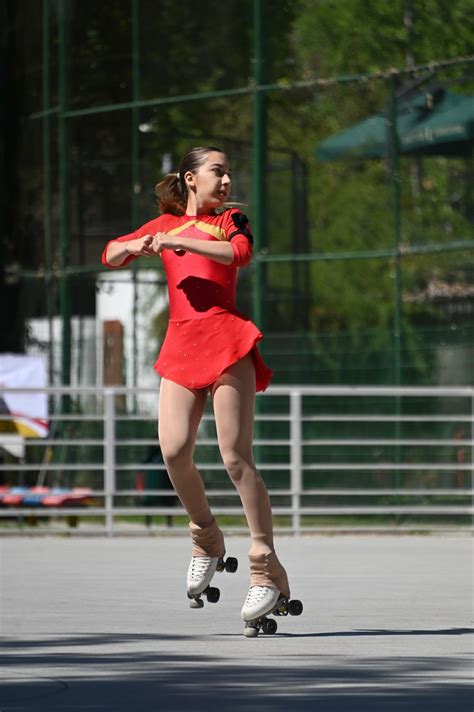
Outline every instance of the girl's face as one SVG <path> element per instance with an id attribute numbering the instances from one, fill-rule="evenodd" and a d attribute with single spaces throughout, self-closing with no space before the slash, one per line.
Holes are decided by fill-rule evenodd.
<path id="1" fill-rule="evenodd" d="M 219 152 L 210 152 L 207 156 L 205 161 L 194 174 L 190 171 L 186 172 L 185 179 L 188 186 L 188 191 L 192 191 L 196 194 L 197 208 L 200 210 L 210 210 L 221 207 L 229 198 L 232 178 L 227 156 Z"/>

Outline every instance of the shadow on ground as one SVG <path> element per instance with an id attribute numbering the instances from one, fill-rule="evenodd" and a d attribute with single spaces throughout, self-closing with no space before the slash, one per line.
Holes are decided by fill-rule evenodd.
<path id="1" fill-rule="evenodd" d="M 244 641 L 254 649 L 252 663 L 212 654 L 218 636 L 182 636 L 147 634 L 120 634 L 99 633 L 88 635 L 81 634 L 25 641 L 6 639 L 2 640 L 0 700 L 0 712 L 159 712 L 198 712 L 212 710 L 273 712 L 309 710 L 336 712 L 375 712 L 416 710 L 420 712 L 471 712 L 473 705 L 472 691 L 466 683 L 472 672 L 464 657 L 402 657 L 386 656 L 376 659 L 360 655 L 356 657 L 315 654 L 295 654 L 290 661 L 278 656 L 277 636 L 272 641 L 272 650 L 266 638 Z M 312 634 L 316 637 L 368 635 L 466 635 L 474 631 L 463 628 L 434 631 L 351 631 Z M 182 642 L 189 639 L 189 654 L 173 654 L 161 651 L 164 646 L 169 650 L 174 640 Z M 192 641 L 208 642 L 208 653 L 196 655 L 192 653 Z M 255 657 L 255 646 L 261 647 L 261 655 Z M 458 683 L 452 673 L 460 675 Z"/>

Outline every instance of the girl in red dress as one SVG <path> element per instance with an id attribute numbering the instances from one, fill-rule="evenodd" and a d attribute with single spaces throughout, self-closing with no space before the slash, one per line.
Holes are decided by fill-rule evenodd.
<path id="1" fill-rule="evenodd" d="M 214 591 L 209 584 L 216 570 L 224 568 L 225 549 L 223 536 L 211 512 L 201 477 L 193 461 L 196 433 L 210 392 L 213 404 L 219 448 L 225 467 L 240 496 L 250 531 L 250 589 L 240 615 L 246 622 L 245 635 L 255 636 L 255 622 L 290 596 L 286 573 L 275 554 L 271 507 L 266 487 L 255 466 L 252 451 L 255 392 L 266 390 L 272 375 L 259 353 L 257 344 L 263 336 L 255 325 L 234 308 L 237 268 L 248 264 L 252 254 L 252 237 L 246 216 L 236 209 L 225 209 L 232 181 L 227 155 L 215 147 L 193 148 L 181 159 L 178 172 L 167 176 L 155 187 L 161 215 L 133 233 L 108 242 L 101 258 L 108 267 L 123 267 L 139 256 L 161 255 L 167 277 L 170 309 L 169 327 L 154 369 L 161 375 L 159 406 L 159 442 L 170 479 L 189 517 L 193 549 L 187 580 L 188 594 L 192 607 L 202 607 L 201 594 Z M 237 561 L 227 559 L 227 570 L 235 570 Z"/>

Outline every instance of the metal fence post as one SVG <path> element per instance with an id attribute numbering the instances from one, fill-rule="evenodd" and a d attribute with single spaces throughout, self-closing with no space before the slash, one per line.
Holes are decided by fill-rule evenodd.
<path id="1" fill-rule="evenodd" d="M 474 390 L 471 395 L 471 434 L 470 432 L 471 438 L 471 476 L 469 484 L 469 489 L 472 490 L 474 485 Z M 471 495 L 471 503 L 474 501 Z"/>
<path id="2" fill-rule="evenodd" d="M 292 534 L 299 534 L 301 525 L 301 503 L 302 481 L 302 395 L 300 391 L 296 390 L 291 390 L 290 395 L 290 438 L 291 442 L 290 449 L 291 479 L 292 507 Z"/>
<path id="3" fill-rule="evenodd" d="M 104 389 L 104 481 L 105 503 L 105 519 L 106 533 L 109 537 L 113 535 L 113 513 L 115 486 L 115 393 L 113 389 Z"/>

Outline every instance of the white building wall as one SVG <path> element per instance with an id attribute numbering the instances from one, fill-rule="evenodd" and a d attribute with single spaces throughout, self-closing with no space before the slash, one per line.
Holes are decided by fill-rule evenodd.
<path id="1" fill-rule="evenodd" d="M 153 318 L 167 306 L 167 290 L 156 271 L 146 270 L 138 271 L 136 275 L 137 283 L 134 287 L 131 271 L 121 270 L 117 272 L 101 274 L 97 282 L 96 315 L 96 359 L 97 385 L 101 386 L 103 382 L 103 322 L 110 320 L 119 320 L 124 328 L 124 368 L 125 382 L 127 386 L 133 386 L 134 358 L 137 359 L 136 368 L 137 386 L 157 389 L 159 380 L 153 368 L 160 345 L 152 330 Z M 147 407 L 156 410 L 156 396 L 142 396 L 138 399 L 141 408 Z M 136 332 L 137 338 L 136 349 L 133 348 L 133 315 L 135 298 L 136 300 Z"/>
<path id="2" fill-rule="evenodd" d="M 96 282 L 96 317 L 71 317 L 72 343 L 71 366 L 71 386 L 103 386 L 103 322 L 110 320 L 120 320 L 124 330 L 124 369 L 125 385 L 133 386 L 134 358 L 136 358 L 137 387 L 149 387 L 157 391 L 159 380 L 153 368 L 160 345 L 152 329 L 153 318 L 167 306 L 167 290 L 158 273 L 153 270 L 137 271 L 134 286 L 131 270 L 118 270 L 113 272 L 101 274 Z M 28 320 L 26 327 L 28 335 L 26 353 L 32 355 L 42 355 L 47 359 L 49 354 L 50 328 L 46 318 Z M 61 369 L 61 319 L 55 316 L 51 322 L 53 347 L 52 354 L 52 385 L 60 385 Z M 139 407 L 147 412 L 156 412 L 156 394 L 143 396 L 137 399 Z M 133 348 L 133 317 L 135 300 L 136 304 L 136 323 L 137 345 Z"/>

